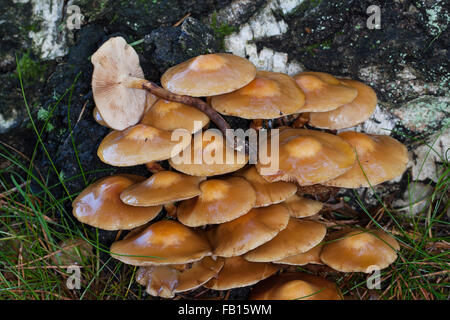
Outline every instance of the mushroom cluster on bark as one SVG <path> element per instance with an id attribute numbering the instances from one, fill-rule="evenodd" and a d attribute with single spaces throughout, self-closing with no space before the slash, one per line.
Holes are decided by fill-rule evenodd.
<path id="1" fill-rule="evenodd" d="M 302 191 L 304 187 L 327 186 L 345 188 L 369 187 L 403 175 L 408 160 L 405 146 L 391 137 L 348 131 L 337 134 L 333 131 L 352 127 L 368 119 L 374 111 L 377 101 L 375 92 L 368 86 L 358 81 L 338 78 L 323 72 L 303 72 L 293 77 L 281 73 L 260 71 L 247 59 L 224 53 L 201 55 L 168 69 L 161 77 L 162 87 L 144 78 L 137 53 L 122 37 L 114 37 L 105 42 L 92 57 L 93 68 L 92 87 L 96 106 L 93 113 L 96 122 L 113 130 L 100 143 L 98 154 L 101 161 L 116 167 L 146 165 L 153 173 L 149 178 L 124 173 L 105 177 L 83 190 L 73 202 L 73 214 L 80 222 L 106 230 L 131 230 L 110 246 L 111 257 L 138 268 L 135 280 L 151 295 L 167 298 L 203 286 L 212 290 L 225 290 L 254 285 L 250 299 L 343 299 L 337 284 L 324 278 L 299 272 L 283 272 L 287 266 L 300 266 L 308 264 L 324 264 L 340 272 L 369 272 L 387 267 L 396 260 L 399 243 L 383 231 L 357 228 L 327 234 L 327 228 L 318 218 L 325 204 L 310 197 Z M 277 170 L 269 174 L 264 170 L 272 163 L 249 164 L 248 149 L 229 147 L 225 134 L 195 143 L 195 134 L 206 132 L 211 122 L 224 134 L 231 127 L 221 115 L 234 116 L 255 121 L 295 117 L 301 125 L 283 126 L 258 147 L 265 154 L 270 154 L 271 139 L 278 139 L 279 153 Z M 190 138 L 179 142 L 172 139 L 174 130 L 180 130 Z M 165 170 L 155 162 L 167 160 L 171 169 Z M 177 156 L 186 152 L 188 162 L 180 162 Z M 213 163 L 206 161 L 212 150 L 215 158 Z"/>

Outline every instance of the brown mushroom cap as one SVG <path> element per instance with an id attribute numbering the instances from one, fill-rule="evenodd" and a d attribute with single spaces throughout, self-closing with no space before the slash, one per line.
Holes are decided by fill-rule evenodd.
<path id="1" fill-rule="evenodd" d="M 199 143 L 195 143 L 195 137 L 192 141 L 190 147 L 182 152 L 183 156 L 186 151 L 188 155 L 185 160 L 182 156 L 181 163 L 176 162 L 173 158 L 169 160 L 169 164 L 175 169 L 188 175 L 201 176 L 208 176 L 220 175 L 236 171 L 245 166 L 248 161 L 248 157 L 246 154 L 238 152 L 227 146 L 226 140 L 221 136 L 217 136 L 216 140 L 214 136 L 210 141 L 206 141 L 206 139 Z M 220 158 L 219 153 L 220 149 L 222 153 L 222 157 Z M 201 163 L 195 163 L 197 158 Z M 231 159 L 229 163 L 227 163 L 227 159 Z M 218 161 L 216 161 L 216 155 Z"/>
<path id="2" fill-rule="evenodd" d="M 317 214 L 323 207 L 323 203 L 321 202 L 299 196 L 295 194 L 282 203 L 287 206 L 289 210 L 291 217 L 299 218 L 308 217 Z"/>
<path id="3" fill-rule="evenodd" d="M 234 91 L 246 85 L 255 78 L 256 71 L 256 67 L 246 59 L 230 54 L 222 53 L 212 54 L 200 55 L 168 69 L 161 77 L 161 83 L 164 88 L 176 94 L 198 97 L 210 96 L 222 94 Z"/>
<path id="4" fill-rule="evenodd" d="M 321 243 L 320 244 L 305 252 L 290 256 L 284 258 L 273 262 L 279 264 L 295 265 L 300 266 L 308 264 L 323 264 L 323 263 L 320 259 L 320 254 L 322 247 Z"/>
<path id="5" fill-rule="evenodd" d="M 282 274 L 266 279 L 255 286 L 252 291 L 249 298 L 251 300 L 342 300 L 342 296 L 336 284 L 325 279 L 316 276 L 303 273 L 282 273 Z"/>
<path id="6" fill-rule="evenodd" d="M 189 199 L 197 196 L 201 193 L 199 186 L 200 182 L 206 179 L 203 177 L 194 177 L 175 172 L 167 171 L 161 171 L 154 174 L 149 178 L 144 181 L 133 185 L 124 190 L 121 194 L 120 197 L 123 202 L 129 205 L 136 206 L 150 206 L 161 205 L 177 201 Z"/>
<path id="7" fill-rule="evenodd" d="M 407 148 L 401 143 L 393 138 L 383 135 L 375 135 L 359 133 L 360 132 L 347 131 L 349 132 L 343 132 L 338 135 L 356 149 L 357 159 L 351 169 L 340 176 L 323 183 L 324 185 L 347 188 L 356 188 L 373 186 L 400 176 L 406 169 L 408 158 Z"/>
<path id="8" fill-rule="evenodd" d="M 192 133 L 194 133 L 209 124 L 209 117 L 199 110 L 191 106 L 180 103 L 160 99 L 151 107 L 146 111 L 140 123 L 154 127 L 161 130 L 172 131 L 179 129 L 184 129 Z M 198 127 L 193 125 L 196 120 L 200 124 Z"/>
<path id="9" fill-rule="evenodd" d="M 272 183 L 268 182 L 259 174 L 254 166 L 250 166 L 249 168 L 243 170 L 235 173 L 236 175 L 241 176 L 251 183 L 256 193 L 256 202 L 254 207 L 262 207 L 282 202 L 292 195 L 294 195 L 297 190 L 297 186 L 293 183 L 281 181 Z"/>
<path id="10" fill-rule="evenodd" d="M 287 208 L 279 204 L 261 208 L 255 208 L 251 210 L 246 214 L 234 220 L 219 225 L 208 231 L 207 235 L 214 249 L 213 254 L 218 256 L 229 257 L 241 255 L 261 245 L 275 237 L 277 234 L 287 226 L 289 219 L 289 214 Z"/>
<path id="11" fill-rule="evenodd" d="M 295 181 L 301 186 L 319 184 L 332 179 L 343 174 L 351 168 L 355 162 L 355 154 L 348 142 L 337 136 L 327 133 L 314 130 L 283 128 L 275 138 L 279 136 L 279 171 L 272 175 L 265 175 L 262 177 L 268 181 Z M 269 142 L 261 145 L 259 150 L 263 154 L 267 154 L 267 146 L 271 146 L 270 137 Z M 256 168 L 261 175 L 261 169 L 270 166 L 257 162 Z"/>
<path id="12" fill-rule="evenodd" d="M 94 66 L 92 81 L 92 89 L 95 103 L 100 113 L 102 118 L 108 126 L 116 130 L 123 130 L 130 126 L 137 124 L 141 118 L 145 108 L 146 98 L 147 91 L 143 90 L 130 88 L 125 85 L 127 77 L 144 78 L 144 74 L 140 66 L 138 56 L 134 49 L 121 37 L 113 37 L 104 43 L 92 56 L 91 61 Z"/>
<path id="13" fill-rule="evenodd" d="M 188 226 L 193 227 L 201 226 L 209 224 L 218 224 L 233 220 L 245 214 L 253 208 L 256 198 L 255 192 L 249 182 L 242 178 L 238 177 L 233 177 L 222 180 L 214 179 L 204 181 L 200 184 L 201 194 L 197 197 L 183 202 L 178 206 L 177 215 L 179 221 Z"/>
<path id="14" fill-rule="evenodd" d="M 286 228 L 276 235 L 273 239 L 254 249 L 246 253 L 244 256 L 245 260 L 256 262 L 270 262 L 275 261 L 300 253 L 304 253 L 320 243 L 326 235 L 326 227 L 322 224 L 317 222 L 300 220 L 291 217 Z"/>
<path id="15" fill-rule="evenodd" d="M 224 259 L 219 258 L 215 260 L 210 257 L 206 257 L 190 265 L 186 264 L 181 266 L 177 265 L 159 266 L 140 267 L 137 272 L 135 281 L 142 285 L 146 286 L 146 291 L 151 295 L 166 298 L 173 298 L 176 293 L 195 289 L 217 275 L 224 265 Z"/>
<path id="16" fill-rule="evenodd" d="M 336 78 L 329 74 L 321 72 L 303 72 L 293 76 L 298 86 L 303 90 L 306 97 L 305 104 L 301 112 L 323 112 L 333 110 L 341 106 L 350 102 L 356 98 L 358 92 L 355 88 L 349 87 L 343 84 Z"/>
<path id="17" fill-rule="evenodd" d="M 139 266 L 177 264 L 191 263 L 211 254 L 209 243 L 201 230 L 194 230 L 187 227 L 178 222 L 171 220 L 162 220 L 152 224 L 143 231 L 125 239 L 113 243 L 110 250 L 112 257 L 121 261 L 127 264 Z"/>
<path id="18" fill-rule="evenodd" d="M 176 150 L 187 148 L 190 142 L 185 138 L 180 141 L 171 141 L 172 136 L 171 132 L 157 129 L 150 126 L 140 124 L 122 131 L 112 131 L 101 142 L 97 153 L 101 161 L 108 164 L 119 167 L 143 164 L 153 161 L 165 160 L 177 153 Z"/>
<path id="19" fill-rule="evenodd" d="M 213 278 L 203 285 L 206 287 L 215 290 L 225 290 L 242 287 L 249 286 L 269 277 L 279 270 L 278 266 L 268 263 L 256 263 L 247 261 L 241 257 L 224 258 L 225 262 L 217 277 Z"/>
<path id="20" fill-rule="evenodd" d="M 226 94 L 212 97 L 211 102 L 214 109 L 223 114 L 249 119 L 270 119 L 301 112 L 303 108 L 305 100 L 305 96 L 302 91 L 291 77 L 286 74 L 266 71 L 258 71 L 255 79 L 246 86 L 236 91 Z"/>
<path id="21" fill-rule="evenodd" d="M 377 269 L 382 269 L 387 267 L 397 259 L 397 252 L 400 248 L 398 242 L 391 236 L 383 232 L 376 230 L 352 230 L 350 231 L 340 232 L 333 236 L 335 240 L 324 244 L 319 258 L 327 265 L 336 270 L 343 272 L 362 272 L 369 273 Z"/>
<path id="22" fill-rule="evenodd" d="M 369 118 L 375 110 L 377 103 L 377 97 L 375 91 L 370 87 L 361 82 L 348 79 L 338 79 L 345 85 L 357 89 L 358 93 L 357 97 L 352 101 L 341 106 L 336 109 L 326 112 L 311 112 L 309 115 L 309 123 L 311 126 L 328 129 L 336 130 L 355 126 L 363 122 Z"/>
<path id="23" fill-rule="evenodd" d="M 162 206 L 157 206 L 141 208 L 127 205 L 121 201 L 120 196 L 121 192 L 128 187 L 145 179 L 140 176 L 125 174 L 107 177 L 99 180 L 92 184 L 82 191 L 72 203 L 73 209 L 73 215 L 81 222 L 105 230 L 128 230 L 142 225 L 155 218 L 162 209 Z"/>

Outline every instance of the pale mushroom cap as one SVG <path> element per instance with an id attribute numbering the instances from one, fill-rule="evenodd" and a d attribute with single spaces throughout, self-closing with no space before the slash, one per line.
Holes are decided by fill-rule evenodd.
<path id="1" fill-rule="evenodd" d="M 72 203 L 73 211 L 73 215 L 81 222 L 105 230 L 128 230 L 142 225 L 155 218 L 162 209 L 162 206 L 157 206 L 142 208 L 127 205 L 121 201 L 120 194 L 123 190 L 136 183 L 140 182 L 145 178 L 134 175 L 122 174 L 124 175 L 115 175 L 101 179 L 92 184 L 82 191 Z"/>
<path id="2" fill-rule="evenodd" d="M 139 266 L 176 264 L 191 263 L 211 254 L 209 243 L 201 230 L 193 230 L 173 220 L 162 220 L 152 224 L 140 233 L 132 235 L 131 237 L 113 243 L 110 250 L 112 257 L 121 261 L 127 264 Z"/>
<path id="3" fill-rule="evenodd" d="M 217 277 L 213 278 L 203 285 L 206 287 L 215 290 L 226 290 L 253 285 L 258 282 L 269 277 L 278 271 L 279 267 L 269 263 L 256 263 L 247 261 L 241 257 L 233 257 L 229 258 L 224 258 L 225 262 Z"/>
<path id="4" fill-rule="evenodd" d="M 245 214 L 252 209 L 255 203 L 256 197 L 255 193 L 250 183 L 243 178 L 235 177 L 231 177 L 223 180 L 215 179 L 204 181 L 200 184 L 201 194 L 197 197 L 180 203 L 177 212 L 177 216 L 179 221 L 188 226 L 193 227 L 201 226 L 209 224 L 218 224 L 233 220 Z"/>
<path id="5" fill-rule="evenodd" d="M 252 291 L 249 298 L 251 300 L 342 300 L 342 296 L 336 284 L 325 279 L 316 276 L 303 273 L 282 273 L 282 274 L 266 279 L 255 286 Z"/>
<path id="6" fill-rule="evenodd" d="M 134 49 L 121 37 L 113 37 L 104 43 L 92 56 L 91 61 L 94 66 L 92 81 L 92 88 L 94 100 L 104 122 L 110 127 L 116 130 L 123 130 L 138 123 L 141 118 L 145 108 L 146 98 L 146 91 L 138 89 L 128 88 L 124 84 L 127 77 L 144 78 L 144 74 L 140 66 L 138 56 Z"/>
<path id="7" fill-rule="evenodd" d="M 154 174 L 149 178 L 144 181 L 133 185 L 124 190 L 121 194 L 120 197 L 123 202 L 129 205 L 136 206 L 150 206 L 161 205 L 177 201 L 189 199 L 197 196 L 201 193 L 199 186 L 200 182 L 206 179 L 203 177 L 196 177 L 185 175 L 181 173 L 169 171 L 161 171 Z"/>
<path id="8" fill-rule="evenodd" d="M 384 269 L 394 262 L 397 258 L 397 252 L 400 248 L 398 242 L 391 236 L 383 232 L 376 230 L 355 230 L 353 231 L 338 233 L 338 239 L 324 244 L 321 252 L 320 259 L 327 265 L 336 270 L 343 272 L 361 272 L 370 273 L 376 270 Z"/>
<path id="9" fill-rule="evenodd" d="M 275 138 L 279 137 L 279 169 L 275 174 L 262 176 L 268 181 L 295 181 L 301 186 L 319 184 L 332 179 L 343 174 L 351 168 L 355 162 L 355 154 L 350 144 L 340 137 L 327 133 L 314 130 L 284 128 Z M 260 152 L 267 155 L 267 146 L 271 145 L 269 136 L 269 142 L 265 143 L 260 146 Z M 261 175 L 261 169 L 271 166 L 257 162 L 256 168 Z"/>
<path id="10" fill-rule="evenodd" d="M 180 265 L 156 266 L 140 267 L 137 272 L 135 281 L 142 285 L 146 286 L 146 291 L 151 295 L 166 298 L 173 298 L 176 293 L 195 289 L 217 275 L 224 265 L 224 259 L 219 258 L 215 260 L 210 257 L 206 257 L 190 265 Z"/>
<path id="11" fill-rule="evenodd" d="M 291 196 L 294 195 L 297 190 L 297 186 L 293 183 L 281 181 L 271 183 L 266 181 L 256 170 L 255 166 L 252 166 L 247 169 L 237 172 L 236 175 L 241 176 L 251 183 L 256 193 L 256 202 L 254 207 L 262 207 L 282 202 Z"/>
<path id="12" fill-rule="evenodd" d="M 275 236 L 274 238 L 258 247 L 246 253 L 244 256 L 245 260 L 256 262 L 270 262 L 279 260 L 299 253 L 303 253 L 318 245 L 324 238 L 326 234 L 326 227 L 322 224 L 317 222 L 301 220 L 290 218 L 287 227 Z"/>
<path id="13" fill-rule="evenodd" d="M 266 71 L 258 71 L 255 79 L 246 86 L 236 91 L 227 94 L 212 97 L 211 101 L 212 107 L 222 114 L 234 116 L 249 119 L 271 119 L 302 112 L 305 100 L 305 96 L 294 80 L 286 74 Z"/>
<path id="14" fill-rule="evenodd" d="M 205 133 L 203 133 L 203 140 L 197 143 L 195 136 L 192 140 L 191 145 L 181 153 L 179 159 L 171 158 L 168 163 L 175 169 L 188 175 L 201 176 L 208 176 L 220 175 L 236 171 L 240 169 L 246 165 L 248 161 L 248 157 L 245 153 L 236 151 L 227 146 L 226 140 L 221 136 L 223 135 L 213 136 L 210 140 L 205 138 Z"/>
<path id="15" fill-rule="evenodd" d="M 234 91 L 246 85 L 253 80 L 256 74 L 256 67 L 246 59 L 230 54 L 222 53 L 212 54 L 200 55 L 168 69 L 161 77 L 161 83 L 164 88 L 176 94 L 198 97 L 210 96 L 222 94 Z"/>
<path id="16" fill-rule="evenodd" d="M 273 262 L 278 264 L 295 265 L 300 266 L 308 264 L 323 264 L 323 263 L 320 259 L 320 254 L 322 247 L 323 246 L 320 244 L 305 252 L 286 257 L 282 259 Z"/>
<path id="17" fill-rule="evenodd" d="M 172 131 L 179 129 L 184 129 L 192 133 L 194 133 L 209 124 L 209 117 L 199 110 L 191 106 L 184 104 L 160 99 L 151 107 L 146 111 L 140 123 L 147 125 L 152 126 L 161 130 Z M 197 126 L 195 126 L 195 121 L 197 121 Z"/>
<path id="18" fill-rule="evenodd" d="M 294 195 L 287 199 L 283 204 L 287 206 L 289 210 L 291 217 L 299 218 L 308 217 L 317 214 L 324 207 L 322 202 L 306 198 L 294 194 Z"/>
<path id="19" fill-rule="evenodd" d="M 363 134 L 358 132 L 349 131 L 343 132 L 338 135 L 352 146 L 356 151 L 357 155 L 357 159 L 351 169 L 335 179 L 322 183 L 329 186 L 348 188 L 356 188 L 373 186 L 392 179 L 402 175 L 406 169 L 408 161 L 408 155 L 407 148 L 400 142 L 388 136 L 382 135 Z"/>
<path id="20" fill-rule="evenodd" d="M 354 88 L 341 84 L 339 80 L 331 75 L 321 72 L 303 72 L 293 76 L 297 84 L 303 91 L 306 97 L 304 107 L 302 108 L 302 112 L 323 112 L 332 110 L 350 102 L 356 98 L 358 91 Z"/>
<path id="21" fill-rule="evenodd" d="M 160 130 L 146 125 L 139 124 L 123 131 L 112 131 L 101 142 L 97 153 L 101 161 L 108 164 L 119 167 L 143 164 L 153 161 L 165 160 L 180 152 L 189 145 L 191 139 L 181 139 L 181 141 L 172 141 L 172 132 Z"/>
<path id="22" fill-rule="evenodd" d="M 377 103 L 377 97 L 375 91 L 370 87 L 361 82 L 348 79 L 339 79 L 341 83 L 345 84 L 346 86 L 355 88 L 358 92 L 357 97 L 352 101 L 341 106 L 336 109 L 326 112 L 311 112 L 309 122 L 311 126 L 333 130 L 337 130 L 355 126 L 367 120 L 374 113 Z"/>
<path id="23" fill-rule="evenodd" d="M 262 208 L 255 208 L 251 210 L 246 214 L 232 221 L 221 224 L 207 232 L 208 237 L 214 249 L 213 254 L 218 256 L 229 257 L 241 255 L 261 245 L 270 240 L 274 237 L 287 226 L 289 219 L 289 214 L 287 208 L 282 205 L 278 204 Z"/>

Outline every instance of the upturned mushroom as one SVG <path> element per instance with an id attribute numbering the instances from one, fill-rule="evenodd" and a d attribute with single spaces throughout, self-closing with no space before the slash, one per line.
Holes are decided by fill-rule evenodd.
<path id="1" fill-rule="evenodd" d="M 297 190 L 297 186 L 293 183 L 281 181 L 272 183 L 268 182 L 259 174 L 254 166 L 250 166 L 249 168 L 245 168 L 235 173 L 235 175 L 244 177 L 248 181 L 250 182 L 252 186 L 256 193 L 256 202 L 254 207 L 262 207 L 282 202 L 294 195 Z"/>
<path id="2" fill-rule="evenodd" d="M 155 218 L 162 209 L 162 206 L 140 207 L 129 206 L 121 201 L 120 196 L 123 190 L 136 183 L 142 182 L 145 178 L 136 175 L 124 174 L 119 175 L 115 175 L 101 179 L 92 184 L 82 191 L 72 203 L 73 210 L 73 214 L 80 222 L 106 230 L 126 230 L 134 228 L 144 224 Z"/>
<path id="3" fill-rule="evenodd" d="M 211 98 L 211 103 L 213 108 L 222 114 L 241 117 L 247 119 L 271 119 L 302 112 L 305 100 L 305 96 L 302 91 L 291 77 L 285 74 L 266 71 L 258 71 L 255 79 L 246 86 L 236 91 L 227 94 L 215 96 Z"/>
<path id="4" fill-rule="evenodd" d="M 251 300 L 342 300 L 342 295 L 336 284 L 320 277 L 303 273 L 282 273 L 282 274 L 269 278 L 257 284 L 253 289 L 249 298 Z"/>
<path id="5" fill-rule="evenodd" d="M 261 145 L 259 150 L 263 154 L 271 154 L 272 150 L 266 150 L 271 144 L 271 138 L 279 139 L 279 162 L 278 171 L 273 174 L 267 175 L 262 175 L 264 179 L 271 182 L 278 181 L 295 181 L 301 186 L 320 184 L 337 177 L 351 169 L 355 162 L 355 155 L 350 144 L 340 137 L 327 133 L 313 130 L 284 128 L 280 130 L 279 134 L 268 138 L 268 142 Z M 270 167 L 273 163 L 265 164 L 258 162 L 255 167 L 261 175 L 263 168 Z"/>
<path id="6" fill-rule="evenodd" d="M 406 169 L 408 161 L 408 155 L 407 148 L 401 143 L 395 139 L 388 136 L 382 135 L 365 134 L 357 132 L 349 131 L 340 133 L 338 136 L 350 144 L 355 149 L 357 156 L 357 160 L 352 167 L 348 171 L 337 177 L 323 183 L 328 186 L 348 188 L 370 187 L 395 178 L 403 174 Z"/>
<path id="7" fill-rule="evenodd" d="M 255 192 L 249 182 L 242 178 L 236 177 L 231 177 L 226 179 L 214 179 L 203 181 L 200 185 L 201 194 L 197 197 L 181 202 L 177 211 L 177 217 L 179 221 L 185 225 L 192 227 L 196 227 L 211 224 L 219 224 L 233 220 L 245 214 L 253 208 L 256 198 Z"/>
<path id="8" fill-rule="evenodd" d="M 343 272 L 359 272 L 370 273 L 376 270 L 384 269 L 394 262 L 397 258 L 397 252 L 400 248 L 398 242 L 392 237 L 386 233 L 378 230 L 344 230 L 344 231 L 336 233 L 324 244 L 319 258 L 327 265 L 336 270 Z"/>
<path id="9" fill-rule="evenodd" d="M 189 228 L 178 222 L 171 220 L 162 220 L 152 224 L 142 231 L 124 239 L 113 243 L 110 249 L 111 256 L 127 264 L 139 266 L 179 264 L 183 264 L 197 261 L 206 256 L 211 255 L 211 248 L 202 230 L 194 230 Z"/>

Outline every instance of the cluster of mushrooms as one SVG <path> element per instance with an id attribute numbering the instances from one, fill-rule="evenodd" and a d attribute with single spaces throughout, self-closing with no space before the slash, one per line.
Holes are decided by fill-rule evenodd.
<path id="1" fill-rule="evenodd" d="M 95 104 L 94 117 L 99 123 L 113 129 L 99 145 L 98 156 L 103 162 L 115 166 L 147 165 L 153 173 L 149 178 L 128 174 L 119 174 L 103 178 L 83 190 L 73 203 L 73 214 L 79 221 L 104 230 L 131 230 L 124 238 L 113 243 L 110 249 L 112 257 L 130 265 L 139 266 L 135 281 L 145 286 L 150 295 L 169 298 L 176 294 L 203 286 L 217 291 L 254 285 L 249 299 L 343 299 L 336 284 L 320 277 L 299 272 L 278 272 L 288 265 L 325 264 L 340 272 L 369 272 L 387 267 L 396 260 L 399 245 L 395 239 L 380 230 L 346 229 L 326 236 L 326 227 L 316 219 L 324 203 L 303 196 L 300 187 L 321 185 L 344 188 L 355 188 L 373 186 L 401 175 L 404 171 L 408 160 L 405 146 L 389 136 L 372 135 L 350 131 L 334 134 L 329 132 L 354 126 L 366 120 L 373 113 L 377 103 L 376 93 L 363 83 L 318 72 L 303 72 L 293 77 L 280 73 L 257 70 L 247 59 L 224 53 L 201 55 L 168 69 L 161 78 L 163 88 L 145 79 L 136 52 L 122 37 L 114 37 L 104 43 L 92 57 L 94 68 L 92 83 Z M 279 138 L 279 169 L 272 175 L 261 174 L 265 164 L 248 165 L 236 162 L 219 164 L 174 163 L 170 157 L 177 142 L 171 141 L 172 130 L 183 129 L 195 134 L 194 121 L 201 122 L 204 130 L 212 122 L 223 132 L 230 127 L 221 115 L 228 115 L 253 120 L 252 125 L 260 130 L 262 121 L 289 116 L 297 118 L 290 127 L 282 125 L 278 134 L 267 139 Z M 188 141 L 183 146 L 183 150 L 191 148 L 191 155 L 203 155 L 204 151 L 219 141 L 202 141 L 201 148 Z M 224 160 L 227 154 L 236 157 L 241 151 L 222 144 Z M 156 162 L 168 159 L 173 170 L 163 170 Z M 160 214 L 164 207 L 167 214 L 156 222 L 150 222 Z M 310 126 L 328 130 L 321 131 L 301 128 L 306 123 Z"/>

